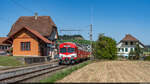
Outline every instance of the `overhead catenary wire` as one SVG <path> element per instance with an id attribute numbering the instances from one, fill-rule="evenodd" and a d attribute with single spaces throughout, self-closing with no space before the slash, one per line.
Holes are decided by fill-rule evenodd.
<path id="1" fill-rule="evenodd" d="M 3 22 L 4 23 L 8 23 L 9 25 L 10 21 L 8 20 L 7 20 L 2 17 L 0 17 L 0 23 Z M 6 37 L 7 35 L 6 31 L 5 33 L 1 31 L 0 36 L 1 37 Z M 3 27 L 0 28 L 1 30 L 5 28 Z"/>
<path id="2" fill-rule="evenodd" d="M 74 27 L 76 26 L 73 27 L 72 25 L 71 28 L 73 28 L 72 30 L 70 29 L 60 29 L 61 33 L 63 31 L 69 31 L 67 32 L 71 31 L 69 32 L 74 31 L 75 33 L 75 31 L 79 33 L 80 32 L 90 31 L 91 30 L 87 30 L 90 25 L 85 25 L 87 26 L 79 26 L 77 27 L 78 26 Z M 22 5 L 23 4 L 18 3 L 18 1 L 14 0 L 9 0 L 12 2 L 17 6 L 31 13 L 35 13 L 33 10 L 27 7 Z M 66 26 L 69 28 L 71 27 L 70 26 Z M 87 28 L 86 30 L 83 29 Z M 50 10 L 45 10 L 48 11 Z M 80 29 L 76 29 L 79 28 L 80 28 Z M 71 34 L 72 34 L 72 33 L 71 32 Z M 82 28 L 82 29 L 81 29 L 81 28 Z"/>
<path id="3" fill-rule="evenodd" d="M 30 9 L 23 6 L 14 0 L 11 0 L 13 3 L 22 8 L 32 13 L 33 13 L 35 12 Z M 76 32 L 85 31 L 91 31 L 89 30 L 80 30 L 82 29 L 78 30 L 79 29 L 75 30 L 71 29 L 73 30 L 69 29 L 70 30 L 67 29 L 63 30 L 65 29 L 60 29 L 60 32 L 65 31 L 78 31 Z M 78 28 L 88 28 L 86 27 L 91 25 L 88 25 L 86 26 L 82 27 L 84 26 L 77 27 L 73 27 L 71 26 L 71 28 L 75 28 L 73 29 Z M 70 26 L 68 26 L 69 27 L 70 29 Z"/>
<path id="4" fill-rule="evenodd" d="M 16 5 L 20 7 L 25 10 L 34 14 L 34 11 L 20 4 L 14 0 L 9 0 L 12 2 Z"/>

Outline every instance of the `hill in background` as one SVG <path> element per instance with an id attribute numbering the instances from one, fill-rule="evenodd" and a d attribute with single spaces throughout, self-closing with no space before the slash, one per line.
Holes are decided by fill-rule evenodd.
<path id="1" fill-rule="evenodd" d="M 89 40 L 85 40 L 82 35 L 60 35 L 58 41 L 57 39 L 58 43 L 69 42 L 73 42 L 84 45 L 90 45 L 90 41 Z"/>
<path id="2" fill-rule="evenodd" d="M 77 40 L 84 40 L 83 36 L 81 35 L 59 35 L 59 40 L 70 40 L 74 39 Z"/>

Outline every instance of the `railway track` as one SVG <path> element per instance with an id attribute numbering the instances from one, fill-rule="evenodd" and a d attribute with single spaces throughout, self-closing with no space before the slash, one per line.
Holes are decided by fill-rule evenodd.
<path id="1" fill-rule="evenodd" d="M 19 66 L 6 68 L 0 69 L 0 72 L 6 70 L 14 69 L 19 68 L 26 67 L 30 67 L 38 65 L 49 64 L 49 63 L 58 62 L 58 60 L 52 60 L 49 62 L 38 63 L 28 64 L 24 66 Z"/>
<path id="2" fill-rule="evenodd" d="M 37 77 L 37 76 L 52 72 L 58 70 L 62 69 L 68 66 L 62 65 L 61 66 L 57 63 L 59 62 L 55 62 L 53 63 L 43 65 L 39 66 L 41 65 L 31 67 L 27 67 L 19 69 L 7 71 L 5 72 L 0 72 L 0 82 L 3 83 L 16 83 L 32 78 Z"/>
<path id="3" fill-rule="evenodd" d="M 54 62 L 52 63 L 39 65 L 26 67 L 22 68 L 19 68 L 11 70 L 1 71 L 0 74 L 0 83 L 18 83 L 23 82 L 27 80 L 29 80 L 33 78 L 40 77 L 40 76 L 54 72 L 58 70 L 60 70 L 68 67 L 72 67 L 72 64 L 71 66 L 69 65 L 70 66 L 66 65 L 61 65 L 61 66 L 57 63 L 59 62 Z M 77 66 L 78 64 L 77 65 L 73 65 L 73 66 Z"/>

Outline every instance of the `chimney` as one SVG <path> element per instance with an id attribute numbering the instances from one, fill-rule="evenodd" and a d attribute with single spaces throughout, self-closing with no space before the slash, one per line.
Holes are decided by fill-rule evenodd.
<path id="1" fill-rule="evenodd" d="M 35 13 L 35 19 L 36 21 L 38 17 L 38 13 Z"/>

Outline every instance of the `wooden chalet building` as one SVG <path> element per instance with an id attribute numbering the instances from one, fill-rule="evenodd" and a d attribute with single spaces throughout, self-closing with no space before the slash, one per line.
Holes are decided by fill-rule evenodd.
<path id="1" fill-rule="evenodd" d="M 36 16 L 21 16 L 13 25 L 8 35 L 8 38 L 3 43 L 12 44 L 13 50 L 13 56 L 52 56 L 52 57 L 54 56 L 54 52 L 56 44 L 56 41 L 58 37 L 57 27 L 56 26 L 50 17 L 51 16 L 40 16 L 34 15 Z"/>
<path id="2" fill-rule="evenodd" d="M 8 38 L 6 37 L 0 37 L 0 55 L 7 55 L 7 50 L 12 46 L 10 44 L 6 44 L 2 42 Z"/>
<path id="3" fill-rule="evenodd" d="M 118 56 L 121 56 L 128 57 L 131 50 L 134 51 L 137 43 L 138 45 L 139 43 L 140 48 L 144 49 L 145 45 L 144 47 L 144 44 L 143 44 L 137 39 L 131 35 L 129 34 L 128 34 L 117 44 L 118 54 L 117 52 Z"/>

